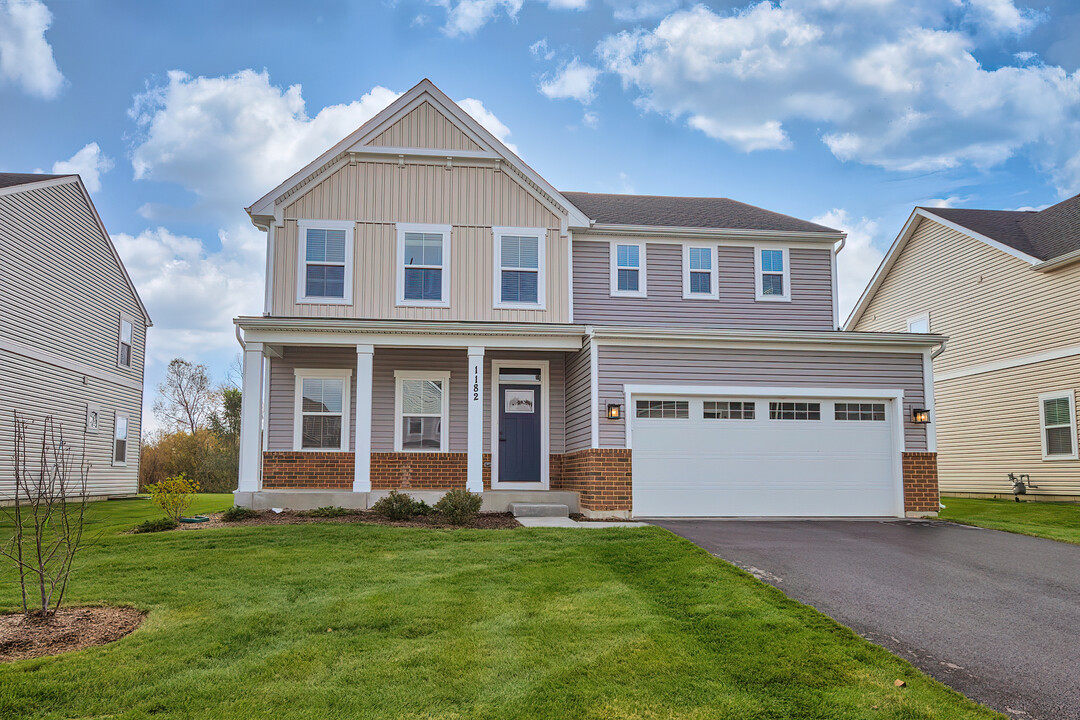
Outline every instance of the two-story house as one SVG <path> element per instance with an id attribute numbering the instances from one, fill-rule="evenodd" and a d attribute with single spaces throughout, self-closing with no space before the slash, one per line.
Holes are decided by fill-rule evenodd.
<path id="1" fill-rule="evenodd" d="M 1051 500 L 1076 500 L 1080 493 L 1080 439 L 1077 432 L 1076 393 L 1080 383 L 1080 195 L 1039 211 L 1009 211 L 951 208 L 915 208 L 847 322 L 846 328 L 862 331 L 893 331 L 936 332 L 948 336 L 948 351 L 934 360 L 934 419 L 939 440 L 939 471 L 942 491 L 958 494 L 985 495 L 1012 494 L 1009 474 L 1030 476 L 1028 496 Z"/>
<path id="2" fill-rule="evenodd" d="M 145 345 L 149 317 L 79 176 L 0 173 L 0 503 L 12 501 L 14 490 L 14 413 L 30 421 L 27 450 L 40 453 L 43 418 L 51 416 L 74 460 L 88 463 L 87 494 L 94 498 L 134 495 L 138 490 Z"/>
<path id="3" fill-rule="evenodd" d="M 253 224 L 267 232 L 266 314 L 236 319 L 244 348 L 244 402 L 238 503 L 257 506 L 367 505 L 395 487 L 424 497 L 462 486 L 484 494 L 486 508 L 501 509 L 513 500 L 556 502 L 592 516 L 899 516 L 937 511 L 933 430 L 912 414 L 930 403 L 930 354 L 944 339 L 930 334 L 839 332 L 836 300 L 836 255 L 845 238 L 836 230 L 723 198 L 679 198 L 559 192 L 427 80 L 248 208 Z"/>

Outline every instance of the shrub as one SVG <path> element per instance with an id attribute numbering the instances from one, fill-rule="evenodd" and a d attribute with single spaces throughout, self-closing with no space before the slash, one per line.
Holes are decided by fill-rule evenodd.
<path id="1" fill-rule="evenodd" d="M 180 524 L 176 520 L 167 517 L 152 520 L 148 520 L 138 525 L 132 529 L 131 533 L 148 533 L 165 531 L 174 529 Z"/>
<path id="2" fill-rule="evenodd" d="M 420 514 L 424 514 L 420 506 L 430 509 L 423 501 L 416 501 L 410 496 L 392 489 L 389 494 L 376 502 L 371 508 L 377 515 L 393 521 L 407 521 Z"/>
<path id="3" fill-rule="evenodd" d="M 232 506 L 225 511 L 222 515 L 222 520 L 229 522 L 237 522 L 255 517 L 259 514 L 251 508 L 240 506 Z"/>
<path id="4" fill-rule="evenodd" d="M 317 508 L 298 512 L 297 515 L 305 517 L 326 518 L 333 518 L 355 514 L 353 510 L 344 508 L 339 506 L 325 506 Z"/>
<path id="5" fill-rule="evenodd" d="M 462 488 L 457 488 L 446 493 L 435 505 L 434 510 L 450 523 L 456 525 L 466 525 L 473 521 L 479 512 L 482 505 L 482 496 Z"/>
<path id="6" fill-rule="evenodd" d="M 148 487 L 152 501 L 165 513 L 166 517 L 178 522 L 183 514 L 190 506 L 194 498 L 194 494 L 199 492 L 200 487 L 198 482 L 187 478 L 184 472 L 153 484 Z"/>

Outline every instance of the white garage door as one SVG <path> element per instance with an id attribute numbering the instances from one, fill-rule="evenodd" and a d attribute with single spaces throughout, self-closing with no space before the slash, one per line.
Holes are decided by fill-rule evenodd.
<path id="1" fill-rule="evenodd" d="M 899 449 L 894 438 L 894 400 L 766 397 L 674 397 L 634 395 L 629 415 L 633 456 L 633 513 L 641 517 L 700 516 L 902 516 L 902 492 L 897 468 Z"/>

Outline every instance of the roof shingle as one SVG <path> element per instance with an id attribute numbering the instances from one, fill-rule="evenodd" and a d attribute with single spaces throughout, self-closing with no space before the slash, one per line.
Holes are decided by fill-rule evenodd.
<path id="1" fill-rule="evenodd" d="M 593 221 L 600 224 L 745 230 L 841 234 L 841 231 L 726 198 L 686 197 L 590 193 L 585 192 L 562 192 L 564 196 Z"/>

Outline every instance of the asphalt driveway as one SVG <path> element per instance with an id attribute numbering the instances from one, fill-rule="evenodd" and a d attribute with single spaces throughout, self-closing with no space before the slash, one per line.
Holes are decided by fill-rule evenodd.
<path id="1" fill-rule="evenodd" d="M 922 670 L 973 699 L 1018 719 L 1031 720 L 1080 720 L 1080 546 L 937 521 L 765 521 L 671 520 L 655 522 L 783 590 L 788 596 L 815 607 L 874 642 L 906 658 Z"/>

